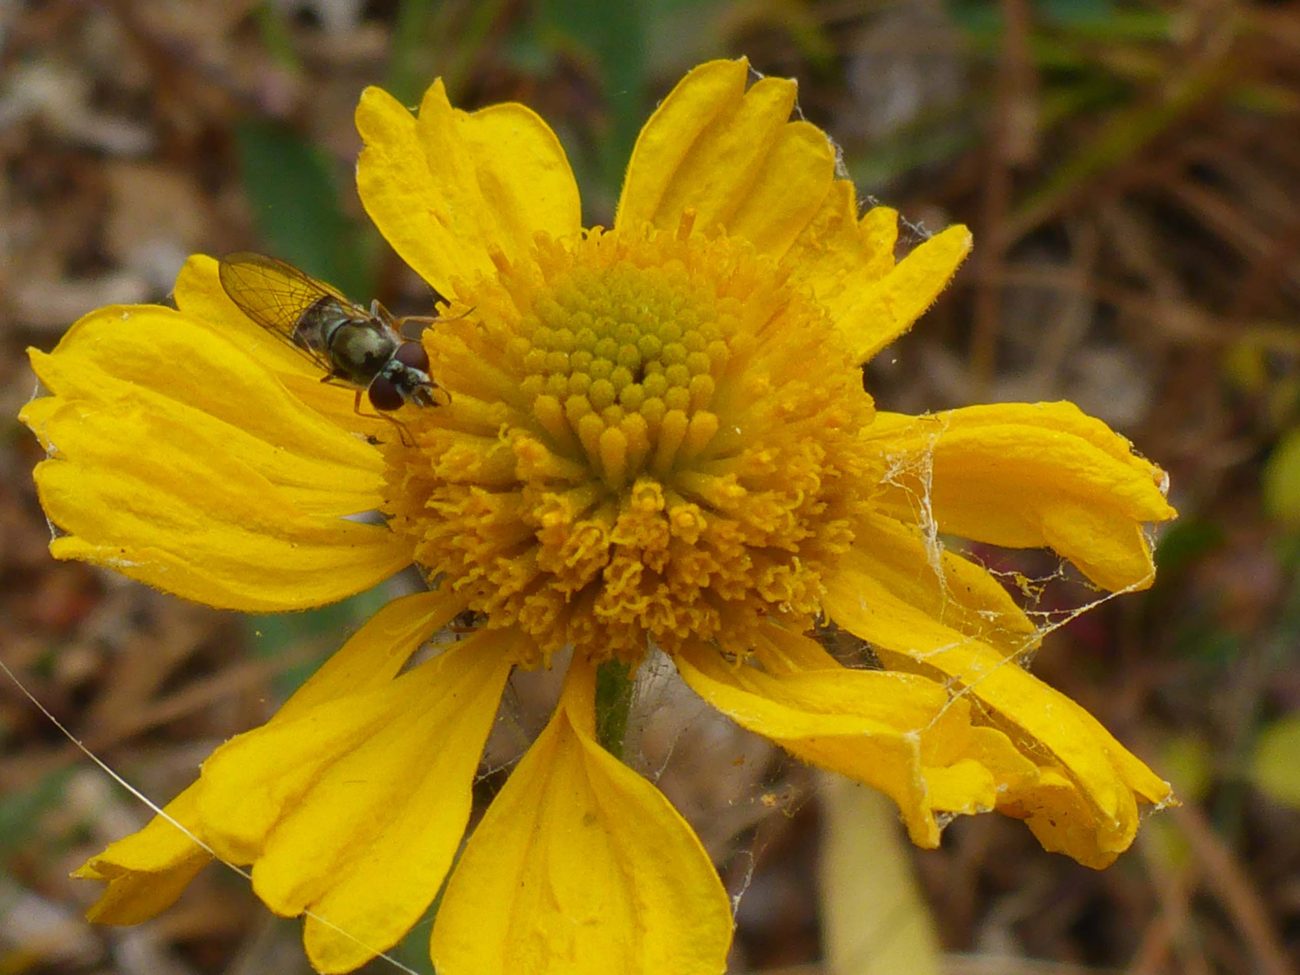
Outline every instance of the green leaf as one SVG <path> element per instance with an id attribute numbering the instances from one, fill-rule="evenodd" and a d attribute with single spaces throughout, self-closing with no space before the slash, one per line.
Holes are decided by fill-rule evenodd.
<path id="1" fill-rule="evenodd" d="M 606 197 L 613 200 L 645 114 L 647 28 L 643 6 L 635 3 L 610 3 L 605 0 L 547 0 L 540 7 L 540 35 L 549 38 L 554 48 L 582 57 L 594 67 L 603 85 L 609 116 L 605 131 L 596 133 L 596 150 Z"/>
<path id="2" fill-rule="evenodd" d="M 365 300 L 372 292 L 372 277 L 368 261 L 361 259 L 361 233 L 341 208 L 335 167 L 327 155 L 284 125 L 268 121 L 254 120 L 237 125 L 236 136 L 245 190 L 252 207 L 258 233 L 268 252 L 335 286 L 354 299 Z"/>
<path id="3" fill-rule="evenodd" d="M 1182 572 L 1194 566 L 1197 562 L 1224 546 L 1224 531 L 1221 525 L 1212 521 L 1189 517 L 1174 523 L 1162 533 L 1155 554 L 1158 571 L 1158 583 L 1166 574 Z"/>
<path id="4" fill-rule="evenodd" d="M 0 854 L 7 855 L 26 845 L 40 829 L 42 815 L 45 811 L 60 807 L 65 803 L 64 793 L 71 773 L 69 769 L 60 769 L 46 775 L 25 790 L 0 797 Z"/>
<path id="5" fill-rule="evenodd" d="M 432 80 L 429 58 L 431 47 L 429 42 L 434 10 L 433 0 L 402 0 L 399 6 L 393 32 L 385 89 L 404 105 L 418 104 L 422 93 Z"/>
<path id="6" fill-rule="evenodd" d="M 1257 739 L 1248 770 L 1248 776 L 1255 786 L 1278 802 L 1300 810 L 1300 712 L 1281 719 L 1265 727 Z"/>

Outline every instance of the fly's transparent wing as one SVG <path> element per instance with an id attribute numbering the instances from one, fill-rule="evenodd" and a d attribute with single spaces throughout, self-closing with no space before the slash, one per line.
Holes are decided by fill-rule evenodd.
<path id="1" fill-rule="evenodd" d="M 246 316 L 302 353 L 327 372 L 333 372 L 333 366 L 324 352 L 313 344 L 310 336 L 300 331 L 305 314 L 323 298 L 334 298 L 344 310 L 355 307 L 337 290 L 283 261 L 252 252 L 238 252 L 219 261 L 219 279 L 225 293 Z"/>

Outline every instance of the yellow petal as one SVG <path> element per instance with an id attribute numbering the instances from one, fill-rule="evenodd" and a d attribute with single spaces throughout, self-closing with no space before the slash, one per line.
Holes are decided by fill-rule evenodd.
<path id="1" fill-rule="evenodd" d="M 683 212 L 694 210 L 696 226 L 708 231 L 721 225 L 731 235 L 744 237 L 772 256 L 783 255 L 817 214 L 834 180 L 835 152 L 826 135 L 808 121 L 790 121 L 796 94 L 794 81 L 765 77 L 746 89 L 748 62 L 743 60 L 710 62 L 691 71 L 664 101 L 641 132 L 630 163 L 615 226 L 632 231 L 646 222 L 674 230 Z"/>
<path id="2" fill-rule="evenodd" d="M 265 351 L 284 345 L 237 314 L 215 322 L 156 305 L 108 306 L 89 313 L 70 328 L 51 354 L 30 350 L 34 370 L 59 402 L 82 405 L 90 411 L 166 412 L 176 422 L 204 424 L 173 446 L 191 453 L 209 446 L 202 436 L 230 441 L 226 453 L 235 461 L 255 467 L 319 508 L 322 498 L 338 498 L 324 509 L 349 513 L 375 506 L 380 498 L 383 464 L 380 452 L 351 430 L 336 424 L 291 398 L 264 365 Z M 184 284 L 200 268 L 215 270 L 215 262 L 200 257 L 183 271 L 179 283 Z M 286 348 L 282 354 L 297 360 Z"/>
<path id="3" fill-rule="evenodd" d="M 73 876 L 108 882 L 108 887 L 86 915 L 95 923 L 134 924 L 153 916 L 170 906 L 197 872 L 213 858 L 171 821 L 178 822 L 197 835 L 202 828 L 197 807 L 197 782 L 185 790 L 141 830 L 114 843 L 85 863 Z M 271 720 L 273 724 L 334 699 L 387 684 L 421 642 L 448 623 L 463 607 L 462 599 L 435 592 L 422 592 L 396 600 L 383 607 L 287 701 Z"/>
<path id="4" fill-rule="evenodd" d="M 695 646 L 674 657 L 684 681 L 710 704 L 746 728 L 770 738 L 801 759 L 875 787 L 896 801 L 914 843 L 927 847 L 937 847 L 941 832 L 937 814 L 991 811 L 996 801 L 995 778 L 979 761 L 984 742 L 974 743 L 982 730 L 971 727 L 967 702 L 950 698 L 943 685 L 914 675 L 846 669 L 820 650 L 812 639 L 772 630 L 776 646 L 758 649 L 756 655 L 767 669 L 725 663 L 713 647 Z M 791 666 L 795 659 L 814 667 Z"/>
<path id="5" fill-rule="evenodd" d="M 397 674 L 416 650 L 435 633 L 447 626 L 466 606 L 465 597 L 448 591 L 439 590 L 414 593 L 388 602 L 371 617 L 294 692 L 275 714 L 273 721 L 296 717 L 320 704 L 384 686 Z"/>
<path id="6" fill-rule="evenodd" d="M 440 79 L 427 90 L 416 118 L 388 94 L 374 87 L 363 92 L 355 120 L 365 144 L 356 167 L 361 201 L 377 227 L 407 263 L 444 296 L 453 297 L 456 277 L 493 272 L 492 252 L 500 252 L 513 261 L 527 256 L 539 231 L 558 237 L 577 232 L 582 227 L 578 190 L 563 149 L 551 129 L 531 110 L 519 104 L 500 104 L 472 114 L 452 108 Z"/>
<path id="7" fill-rule="evenodd" d="M 879 280 L 894 269 L 898 222 L 898 213 L 889 207 L 875 206 L 860 217 L 854 186 L 848 180 L 836 180 L 821 202 L 818 211 L 803 229 L 786 255 L 785 261 L 795 281 L 807 286 L 838 321 L 843 309 L 859 289 Z"/>
<path id="8" fill-rule="evenodd" d="M 73 877 L 105 881 L 108 885 L 86 916 L 92 922 L 117 925 L 136 924 L 155 916 L 173 904 L 196 874 L 212 860 L 209 853 L 174 824 L 179 823 L 192 833 L 200 828 L 195 803 L 196 787 L 191 785 L 163 808 L 164 816 L 156 816 L 142 829 L 112 844 L 73 873 Z"/>
<path id="9" fill-rule="evenodd" d="M 1158 804 L 1171 801 L 1170 787 L 1121 746 L 1083 708 L 1020 668 L 1015 658 L 951 630 L 946 637 L 940 629 L 910 631 L 891 625 L 872 606 L 881 589 L 854 572 L 844 572 L 829 583 L 824 608 L 835 622 L 868 642 L 888 668 L 923 674 L 961 689 L 1014 741 L 1022 753 L 1058 776 L 1059 789 L 1051 787 L 1052 777 L 999 784 L 1015 788 L 998 805 L 1029 819 L 1031 827 L 1048 848 L 1065 853 L 1088 866 L 1105 866 L 1132 843 L 1138 823 L 1137 799 Z"/>
<path id="10" fill-rule="evenodd" d="M 795 282 L 809 288 L 849 339 L 857 361 L 866 361 L 907 330 L 944 290 L 971 247 L 970 233 L 962 226 L 951 227 L 919 244 L 900 263 L 895 261 L 899 213 L 883 205 L 870 208 L 859 219 L 856 192 L 847 180 L 836 180 L 784 258 Z"/>
<path id="11" fill-rule="evenodd" d="M 1022 653 L 1039 645 L 1037 629 L 998 581 L 982 567 L 943 548 L 916 528 L 875 512 L 866 518 L 855 547 L 841 558 L 836 569 L 852 578 L 841 584 L 844 589 L 856 587 L 865 613 L 873 622 L 878 638 L 888 646 L 908 639 L 937 646 L 975 636 L 1010 653 Z"/>
<path id="12" fill-rule="evenodd" d="M 1143 523 L 1165 521 L 1177 514 L 1165 499 L 1165 472 L 1134 453 L 1129 442 L 1069 402 L 980 406 L 917 417 L 881 413 L 866 434 L 878 443 L 885 462 L 897 473 L 889 486 L 893 503 L 901 509 L 927 503 L 939 531 L 1007 547 L 1050 547 L 1073 562 L 1094 584 L 1112 591 L 1150 586 L 1155 574 Z"/>
<path id="13" fill-rule="evenodd" d="M 697 838 L 665 798 L 648 782 L 614 758 L 593 739 L 594 674 L 589 664 L 574 660 L 558 711 L 512 774 L 471 837 L 449 883 L 436 918 L 432 942 L 433 961 L 440 975 L 609 975 L 706 975 L 724 972 L 732 924 L 727 896 Z"/>
<path id="14" fill-rule="evenodd" d="M 866 280 L 874 281 L 885 276 L 896 266 L 895 253 L 897 244 L 899 213 L 891 207 L 876 205 L 868 209 L 858 221 L 857 233 L 860 251 L 859 263 L 863 265 L 863 275 Z M 842 185 L 852 189 L 852 184 L 847 181 L 838 181 Z M 852 213 L 857 213 L 855 201 Z"/>
<path id="15" fill-rule="evenodd" d="M 922 242 L 884 276 L 863 288 L 844 292 L 828 306 L 831 314 L 848 336 L 858 361 L 866 361 L 909 329 L 946 287 L 971 248 L 971 235 L 964 226 L 954 225 Z"/>
<path id="16" fill-rule="evenodd" d="M 33 369 L 54 394 L 29 402 L 20 416 L 52 455 L 35 472 L 43 507 L 63 534 L 50 546 L 55 557 L 87 560 L 187 598 L 225 608 L 271 611 L 320 605 L 366 589 L 410 562 L 410 543 L 381 525 L 363 524 L 341 517 L 379 505 L 382 458 L 377 450 L 289 396 L 270 373 L 231 342 L 174 310 L 156 306 L 100 308 L 75 324 L 52 354 L 31 351 Z"/>
<path id="17" fill-rule="evenodd" d="M 474 773 L 513 659 L 498 633 L 484 630 L 382 687 L 336 698 L 235 738 L 204 762 L 198 801 L 207 837 L 223 859 L 252 864 L 254 889 L 273 911 L 289 917 L 309 910 L 304 936 L 308 955 L 319 972 L 347 972 L 394 944 L 427 909 L 449 869 L 469 816 Z"/>
<path id="18" fill-rule="evenodd" d="M 662 205 L 688 158 L 695 153 L 697 144 L 734 114 L 743 99 L 749 68 L 747 59 L 710 61 L 691 70 L 661 103 L 640 132 L 626 173 L 615 222 L 615 228 L 634 228 L 666 217 L 674 228 L 677 215 L 667 212 Z"/>

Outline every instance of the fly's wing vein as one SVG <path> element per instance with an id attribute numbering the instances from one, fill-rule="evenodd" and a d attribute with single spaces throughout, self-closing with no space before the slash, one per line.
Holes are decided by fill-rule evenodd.
<path id="1" fill-rule="evenodd" d="M 333 372 L 332 364 L 324 352 L 296 340 L 296 331 L 303 314 L 323 297 L 334 297 L 345 309 L 353 306 L 337 289 L 313 278 L 286 262 L 260 254 L 241 252 L 228 256 L 219 262 L 219 280 L 226 294 L 245 316 L 282 340 L 327 372 Z"/>

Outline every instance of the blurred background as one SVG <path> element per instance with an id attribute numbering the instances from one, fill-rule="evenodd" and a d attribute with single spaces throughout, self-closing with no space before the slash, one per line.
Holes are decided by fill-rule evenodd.
<path id="1" fill-rule="evenodd" d="M 579 175 L 588 222 L 607 223 L 638 126 L 685 70 L 704 58 L 747 54 L 758 71 L 799 78 L 802 113 L 836 137 L 861 195 L 898 207 L 909 222 L 905 246 L 954 221 L 973 228 L 977 252 L 921 326 L 870 365 L 866 383 L 885 408 L 915 412 L 991 400 L 1071 399 L 1123 432 L 1170 472 L 1180 519 L 1159 541 L 1160 579 L 1151 591 L 1106 602 L 1049 636 L 1034 672 L 1074 696 L 1175 785 L 1185 805 L 1149 818 L 1134 849 L 1103 873 L 1041 851 L 1021 823 L 988 815 L 955 822 L 938 851 L 911 851 L 889 868 L 850 842 L 864 803 L 718 720 L 671 686 L 651 688 L 636 736 L 645 765 L 703 835 L 739 905 L 731 972 L 866 974 L 904 936 L 889 911 L 905 910 L 928 934 L 890 974 L 1286 973 L 1300 965 L 1300 126 L 1300 3 L 1257 0 L 674 0 L 627 4 L 580 0 L 0 0 L 0 656 L 85 745 L 154 799 L 170 799 L 217 742 L 254 724 L 390 592 L 380 590 L 312 614 L 253 619 L 184 603 L 79 564 L 55 564 L 29 476 L 40 450 L 13 417 L 35 389 L 23 348 L 49 349 L 77 316 L 104 303 L 162 300 L 187 253 L 263 250 L 399 312 L 422 313 L 430 295 L 365 222 L 350 179 L 358 141 L 350 118 L 362 87 L 379 83 L 410 105 L 439 74 L 461 108 L 521 99 L 555 126 Z M 97 886 L 66 877 L 86 856 L 142 823 L 149 812 L 93 765 L 4 678 L 0 678 L 0 973 L 305 973 L 297 923 L 270 919 L 235 873 L 209 868 L 173 911 L 137 930 L 94 929 L 79 918 Z M 506 766 L 545 714 L 526 682 L 510 694 L 495 766 Z M 393 954 L 427 973 L 427 921 Z M 919 884 L 910 908 L 883 900 L 891 868 Z M 884 931 L 876 947 L 844 946 L 873 924 Z M 479 783 L 485 801 L 501 783 L 500 768 Z"/>

